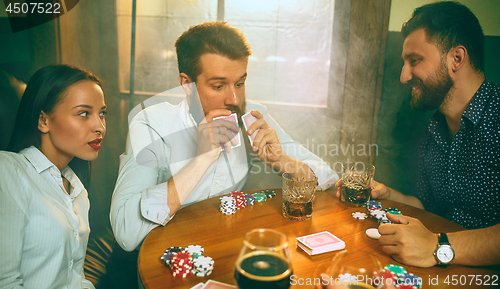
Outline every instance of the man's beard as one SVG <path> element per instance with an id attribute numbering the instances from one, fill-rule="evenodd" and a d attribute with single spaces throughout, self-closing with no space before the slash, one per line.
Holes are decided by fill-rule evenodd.
<path id="1" fill-rule="evenodd" d="M 419 84 L 422 89 L 419 96 L 412 96 L 410 104 L 415 109 L 425 111 L 435 110 L 439 108 L 444 102 L 448 102 L 446 98 L 451 88 L 453 87 L 454 83 L 449 74 L 447 70 L 447 66 L 444 60 L 436 71 L 434 76 L 430 76 L 426 79 L 424 84 L 419 78 L 415 78 L 408 82 L 409 87 L 410 86 L 415 83 Z"/>

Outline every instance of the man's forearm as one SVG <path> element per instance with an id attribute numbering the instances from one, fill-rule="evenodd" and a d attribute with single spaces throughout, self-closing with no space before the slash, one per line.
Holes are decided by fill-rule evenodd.
<path id="1" fill-rule="evenodd" d="M 170 217 L 176 213 L 194 189 L 213 162 L 212 157 L 207 156 L 208 153 L 197 156 L 187 165 L 168 181 L 168 188 L 167 203 L 170 210 Z"/>
<path id="2" fill-rule="evenodd" d="M 495 265 L 500 264 L 500 243 L 497 241 L 500 240 L 500 224 L 499 224 L 486 228 L 456 232 L 447 234 L 450 243 L 455 252 L 455 258 L 452 262 L 452 264 L 457 264 L 473 266 Z"/>
<path id="3" fill-rule="evenodd" d="M 422 209 L 424 209 L 423 205 L 422 204 L 419 199 L 413 196 L 407 195 L 404 194 L 396 190 L 389 187 L 386 188 L 389 192 L 389 197 L 387 197 L 387 199 L 403 203 Z"/>

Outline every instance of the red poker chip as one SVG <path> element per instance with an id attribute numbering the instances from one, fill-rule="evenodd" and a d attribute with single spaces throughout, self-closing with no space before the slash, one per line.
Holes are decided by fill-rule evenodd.
<path id="1" fill-rule="evenodd" d="M 396 273 L 393 272 L 388 270 L 382 270 L 380 271 L 376 271 L 373 273 L 375 278 L 374 284 L 378 286 L 379 285 L 383 283 L 383 285 L 391 285 L 395 286 L 398 284 L 397 282 L 399 279 Z"/>

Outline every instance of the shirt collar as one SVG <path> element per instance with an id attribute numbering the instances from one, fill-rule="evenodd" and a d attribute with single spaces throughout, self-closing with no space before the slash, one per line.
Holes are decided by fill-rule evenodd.
<path id="1" fill-rule="evenodd" d="M 20 154 L 24 155 L 27 159 L 34 167 L 38 173 L 40 173 L 48 169 L 53 166 L 54 168 L 58 170 L 55 166 L 40 150 L 33 146 L 27 148 L 20 151 Z"/>
<path id="2" fill-rule="evenodd" d="M 474 125 L 477 125 L 481 118 L 482 114 L 490 96 L 491 84 L 487 79 L 485 79 L 469 103 L 467 107 L 462 116 L 462 120 L 465 118 L 469 119 Z"/>
<path id="3" fill-rule="evenodd" d="M 20 154 L 24 155 L 28 161 L 32 164 L 36 171 L 40 174 L 46 170 L 48 170 L 56 179 L 60 179 L 62 175 L 67 179 L 73 188 L 70 197 L 75 198 L 84 189 L 83 185 L 74 172 L 69 166 L 66 166 L 61 173 L 57 167 L 37 148 L 33 146 L 22 150 Z"/>

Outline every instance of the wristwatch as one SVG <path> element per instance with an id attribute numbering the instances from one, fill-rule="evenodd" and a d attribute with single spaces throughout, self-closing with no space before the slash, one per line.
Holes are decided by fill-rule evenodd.
<path id="1" fill-rule="evenodd" d="M 434 257 L 435 257 L 439 265 L 445 266 L 449 265 L 454 258 L 455 257 L 455 253 L 451 246 L 445 233 L 440 233 L 438 239 L 438 244 L 436 249 L 434 253 Z"/>

